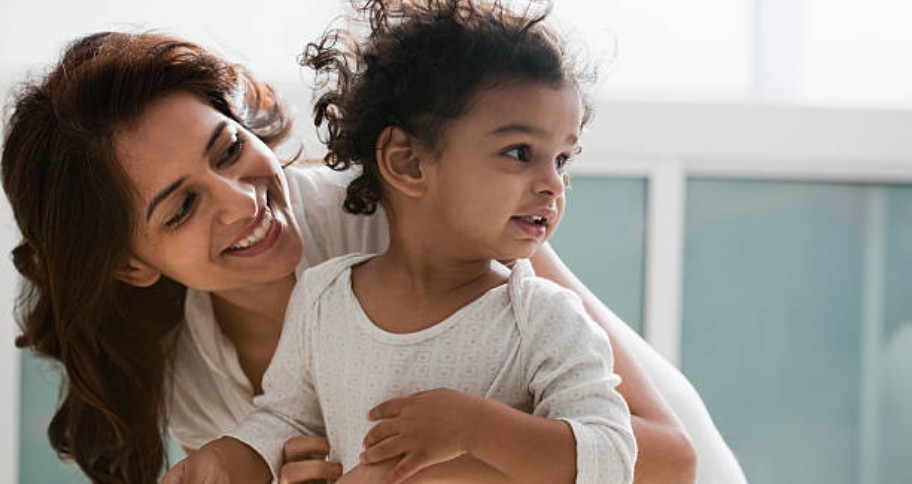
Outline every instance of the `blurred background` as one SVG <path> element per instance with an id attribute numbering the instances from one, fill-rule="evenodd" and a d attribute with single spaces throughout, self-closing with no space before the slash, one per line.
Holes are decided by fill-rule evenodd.
<path id="1" fill-rule="evenodd" d="M 702 396 L 751 483 L 908 484 L 912 481 L 912 28 L 912 3 L 904 0 L 555 0 L 555 16 L 569 35 L 588 46 L 588 57 L 599 62 L 602 76 L 595 93 L 596 117 L 583 138 L 583 154 L 574 161 L 568 213 L 553 243 L 566 262 L 606 303 L 687 375 Z M 133 2 L 100 0 L 73 2 L 0 0 L 0 89 L 5 101 L 12 84 L 30 75 L 40 75 L 73 37 L 99 30 L 159 30 L 187 37 L 250 67 L 298 106 L 298 132 L 310 156 L 322 154 L 307 123 L 311 98 L 308 74 L 297 67 L 296 56 L 349 4 L 344 0 L 273 0 L 256 6 L 231 0 Z M 0 411 L 0 483 L 86 483 L 72 466 L 59 462 L 46 443 L 45 428 L 56 403 L 59 380 L 54 366 L 13 349 L 16 327 L 11 315 L 16 278 L 8 257 L 0 259 L 0 380 L 4 389 Z M 0 252 L 7 255 L 19 238 L 5 199 L 0 202 Z"/>

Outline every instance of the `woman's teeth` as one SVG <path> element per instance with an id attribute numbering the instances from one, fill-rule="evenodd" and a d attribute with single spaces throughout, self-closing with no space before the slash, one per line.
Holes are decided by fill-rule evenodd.
<path id="1" fill-rule="evenodd" d="M 232 250 L 238 250 L 246 248 L 261 242 L 271 227 L 273 219 L 272 211 L 268 209 L 267 210 L 260 225 L 247 237 L 228 248 Z"/>

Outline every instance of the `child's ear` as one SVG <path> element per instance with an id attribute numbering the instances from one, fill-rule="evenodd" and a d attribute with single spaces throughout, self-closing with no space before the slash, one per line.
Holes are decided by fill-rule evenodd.
<path id="1" fill-rule="evenodd" d="M 147 264 L 134 257 L 130 257 L 123 267 L 117 271 L 115 277 L 125 283 L 138 287 L 148 287 L 156 283 L 161 278 L 161 273 Z"/>
<path id="2" fill-rule="evenodd" d="M 399 127 L 389 126 L 380 133 L 377 140 L 376 159 L 379 171 L 384 181 L 394 190 L 408 197 L 415 198 L 421 197 L 424 193 L 426 188 L 426 178 L 422 170 L 424 155 L 419 149 L 417 139 Z"/>

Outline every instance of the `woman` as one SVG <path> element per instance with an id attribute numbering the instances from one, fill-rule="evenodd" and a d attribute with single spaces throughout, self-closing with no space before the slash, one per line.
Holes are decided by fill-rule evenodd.
<path id="1" fill-rule="evenodd" d="M 49 75 L 19 92 L 5 137 L 2 165 L 3 185 L 24 239 L 13 252 L 15 267 L 31 284 L 20 297 L 19 316 L 24 331 L 16 343 L 62 363 L 68 383 L 48 432 L 52 445 L 62 456 L 74 460 L 94 482 L 155 483 L 164 464 L 163 428 L 168 425 L 188 452 L 230 428 L 249 411 L 279 338 L 285 308 L 298 263 L 308 266 L 351 251 L 378 252 L 387 243 L 383 217 L 358 218 L 341 212 L 346 177 L 326 169 L 283 171 L 270 148 L 285 138 L 291 124 L 271 90 L 239 68 L 188 42 L 160 36 L 102 33 L 75 40 Z M 689 384 L 593 296 L 548 247 L 532 259 L 537 272 L 582 294 L 589 312 L 611 336 L 622 384 L 619 388 L 630 406 L 640 453 L 636 466 L 637 482 L 690 482 L 696 470 L 694 449 L 700 459 L 701 482 L 737 482 L 744 479 Z M 337 476 L 337 466 L 309 456 L 327 453 L 324 439 L 304 436 L 287 442 L 284 475 L 289 483 Z M 695 443 L 694 447 L 672 408 L 681 416 Z"/>

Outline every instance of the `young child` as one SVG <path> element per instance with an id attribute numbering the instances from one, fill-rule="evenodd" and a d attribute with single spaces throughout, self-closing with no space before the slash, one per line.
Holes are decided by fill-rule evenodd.
<path id="1" fill-rule="evenodd" d="M 265 475 L 264 461 L 278 478 L 284 441 L 297 434 L 327 434 L 334 458 L 347 470 L 385 464 L 382 482 L 396 483 L 446 465 L 478 465 L 494 471 L 484 479 L 529 483 L 631 483 L 636 452 L 628 408 L 617 390 L 607 336 L 590 320 L 576 295 L 535 275 L 526 259 L 554 232 L 564 209 L 565 165 L 575 151 L 586 113 L 577 74 L 557 40 L 541 22 L 546 14 L 516 14 L 497 3 L 428 0 L 422 3 L 368 2 L 372 31 L 359 51 L 343 52 L 330 39 L 308 51 L 306 62 L 331 75 L 336 84 L 316 104 L 317 123 L 328 122 L 328 162 L 336 169 L 360 168 L 347 190 L 346 211 L 370 215 L 381 203 L 391 224 L 389 250 L 379 255 L 356 254 L 335 259 L 303 272 L 292 296 L 281 341 L 264 380 L 264 394 L 256 400 L 259 409 L 213 448 L 205 446 L 167 476 L 177 482 L 240 482 L 241 476 Z"/>

